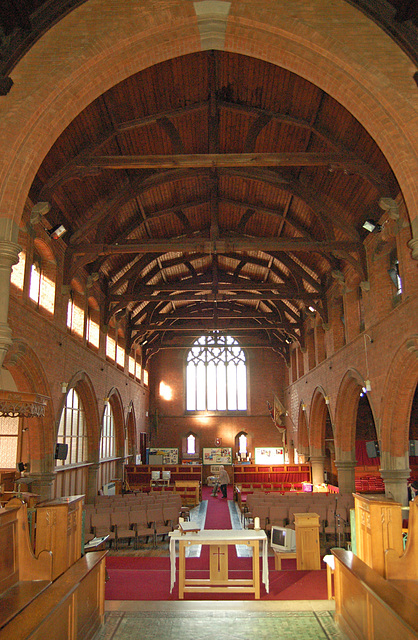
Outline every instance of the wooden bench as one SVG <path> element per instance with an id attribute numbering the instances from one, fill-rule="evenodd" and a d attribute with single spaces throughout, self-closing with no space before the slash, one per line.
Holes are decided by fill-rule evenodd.
<path id="1" fill-rule="evenodd" d="M 8 507 L 0 510 L 0 640 L 44 640 L 49 637 L 57 640 L 92 639 L 104 622 L 105 552 L 92 552 L 77 560 L 54 581 L 54 570 L 53 553 L 47 549 L 41 551 L 36 558 L 33 552 L 30 539 L 26 505 L 17 500 Z"/>
<path id="2" fill-rule="evenodd" d="M 0 568 L 0 628 L 4 627 L 10 619 L 33 600 L 44 590 L 49 586 L 52 580 L 52 569 L 53 563 L 52 552 L 44 551 L 36 558 L 31 549 L 28 529 L 27 508 L 24 503 L 20 506 L 12 506 L 0 510 L 0 551 L 1 555 Z"/>

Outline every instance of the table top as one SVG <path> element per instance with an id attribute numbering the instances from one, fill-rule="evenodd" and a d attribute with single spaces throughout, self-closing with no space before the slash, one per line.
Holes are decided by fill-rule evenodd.
<path id="1" fill-rule="evenodd" d="M 248 541 L 262 540 L 261 541 L 267 540 L 267 534 L 262 530 L 231 530 L 202 530 L 196 533 L 192 532 L 182 533 L 178 530 L 173 531 L 168 534 L 171 538 L 189 542 L 190 541 L 196 542 L 197 545 L 205 542 L 213 542 L 220 541 L 224 543 L 238 543 Z"/>

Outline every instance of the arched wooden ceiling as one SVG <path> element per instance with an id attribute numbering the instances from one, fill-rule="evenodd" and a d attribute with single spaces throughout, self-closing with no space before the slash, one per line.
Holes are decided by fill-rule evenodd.
<path id="1" fill-rule="evenodd" d="M 371 137 L 350 113 L 322 90 L 291 72 L 249 57 L 218 51 L 208 51 L 180 57 L 141 71 L 100 96 L 69 125 L 46 156 L 29 193 L 33 203 L 50 202 L 51 209 L 44 219 L 49 228 L 62 223 L 66 228 L 66 284 L 83 272 L 96 284 L 105 325 L 115 317 L 125 317 L 129 343 L 138 342 L 150 353 L 163 346 L 215 329 L 236 335 L 244 345 L 270 346 L 287 358 L 291 341 L 303 342 L 303 323 L 310 306 L 328 322 L 327 292 L 332 282 L 350 268 L 361 282 L 368 279 L 363 243 L 366 233 L 361 225 L 368 218 L 380 218 L 380 198 L 396 198 L 400 191 L 391 169 Z M 30 4 L 28 0 L 19 0 L 20 8 Z"/>

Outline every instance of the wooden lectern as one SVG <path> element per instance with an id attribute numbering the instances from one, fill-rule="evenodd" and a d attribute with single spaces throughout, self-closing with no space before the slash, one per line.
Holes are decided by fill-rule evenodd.
<path id="1" fill-rule="evenodd" d="M 320 554 L 319 515 L 315 513 L 295 513 L 296 550 L 297 570 L 319 570 L 321 566 Z"/>

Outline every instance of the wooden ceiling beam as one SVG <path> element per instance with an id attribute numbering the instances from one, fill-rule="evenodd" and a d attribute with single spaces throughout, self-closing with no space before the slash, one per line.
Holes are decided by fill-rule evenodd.
<path id="1" fill-rule="evenodd" d="M 176 293 L 171 294 L 167 293 L 155 293 L 160 290 L 158 286 L 147 292 L 142 289 L 138 292 L 118 295 L 114 294 L 108 296 L 109 302 L 120 305 L 126 305 L 135 302 L 153 301 L 166 302 L 180 301 L 187 302 L 211 302 L 215 301 L 222 302 L 230 302 L 244 300 L 250 301 L 275 300 L 301 300 L 307 302 L 313 302 L 319 300 L 321 296 L 317 293 L 295 292 L 277 293 L 271 290 L 256 292 L 258 286 L 254 285 L 250 291 L 234 291 L 232 286 L 230 291 L 224 293 L 220 292 L 215 295 L 211 292 L 201 294 L 192 292 Z M 181 285 L 178 289 L 181 291 Z"/>
<path id="2" fill-rule="evenodd" d="M 94 256 L 105 255 L 116 255 L 175 252 L 180 253 L 200 251 L 206 254 L 223 253 L 238 251 L 273 252 L 277 251 L 308 252 L 359 251 L 363 249 L 361 241 L 342 241 L 328 240 L 320 241 L 298 238 L 271 238 L 247 237 L 221 238 L 212 241 L 208 238 L 196 237 L 187 237 L 185 238 L 177 238 L 145 239 L 141 241 L 127 241 L 116 244 L 108 244 L 82 243 L 68 247 L 67 251 L 73 256 L 90 255 Z"/>
<path id="3" fill-rule="evenodd" d="M 269 321 L 262 319 L 252 322 L 244 321 L 234 318 L 220 326 L 218 320 L 211 319 L 199 320 L 195 321 L 192 319 L 185 321 L 180 321 L 174 320 L 172 323 L 168 320 L 161 323 L 155 322 L 148 324 L 138 324 L 132 328 L 136 335 L 151 332 L 180 331 L 184 332 L 195 331 L 199 331 L 203 332 L 220 330 L 228 332 L 279 330 L 287 331 L 292 327 L 290 323 Z"/>
<path id="4" fill-rule="evenodd" d="M 130 169 L 171 169 L 182 168 L 193 169 L 197 168 L 250 167 L 297 167 L 330 166 L 345 169 L 358 169 L 362 164 L 360 160 L 355 161 L 348 156 L 335 152 L 298 152 L 276 153 L 253 153 L 226 153 L 155 155 L 124 155 L 92 156 L 79 158 L 77 165 L 80 168 L 91 167 L 103 169 L 123 170 Z"/>

